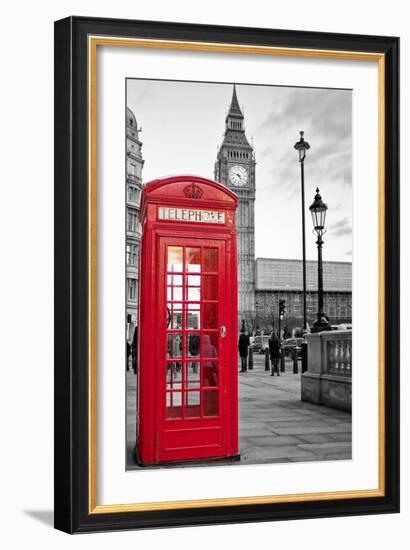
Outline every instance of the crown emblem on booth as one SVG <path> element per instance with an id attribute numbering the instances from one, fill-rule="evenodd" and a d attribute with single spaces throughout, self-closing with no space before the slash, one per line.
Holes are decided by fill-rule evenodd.
<path id="1" fill-rule="evenodd" d="M 183 190 L 185 197 L 194 199 L 198 199 L 202 197 L 203 193 L 203 189 L 194 183 L 192 183 L 184 188 Z"/>

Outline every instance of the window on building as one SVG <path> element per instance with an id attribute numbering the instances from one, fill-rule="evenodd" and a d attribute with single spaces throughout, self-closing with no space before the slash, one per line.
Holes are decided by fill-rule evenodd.
<path id="1" fill-rule="evenodd" d="M 138 251 L 137 244 L 129 243 L 127 243 L 126 248 L 126 259 L 127 265 L 137 265 L 138 253 Z"/>
<path id="2" fill-rule="evenodd" d="M 128 201 L 133 202 L 137 204 L 139 204 L 140 191 L 139 190 L 136 186 L 130 185 L 128 187 Z"/>
<path id="3" fill-rule="evenodd" d="M 128 299 L 131 300 L 135 301 L 136 299 L 136 279 L 133 279 L 129 278 L 128 280 L 127 278 L 128 295 Z"/>
<path id="4" fill-rule="evenodd" d="M 136 211 L 132 209 L 128 209 L 127 216 L 127 231 L 133 232 L 137 232 L 138 220 L 137 212 Z"/>
<path id="5" fill-rule="evenodd" d="M 137 172 L 137 167 L 135 163 L 129 163 L 129 174 L 133 176 L 136 176 Z"/>

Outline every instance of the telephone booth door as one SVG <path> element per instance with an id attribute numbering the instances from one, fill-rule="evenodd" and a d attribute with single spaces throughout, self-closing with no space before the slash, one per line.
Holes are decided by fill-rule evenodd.
<path id="1" fill-rule="evenodd" d="M 214 240 L 161 237 L 159 241 L 159 310 L 158 315 L 159 327 L 157 373 L 158 387 L 157 412 L 157 461 L 182 460 L 200 457 L 214 457 L 226 455 L 226 375 L 227 361 L 225 344 L 227 336 L 225 299 L 226 287 L 225 272 L 226 248 L 224 239 Z"/>

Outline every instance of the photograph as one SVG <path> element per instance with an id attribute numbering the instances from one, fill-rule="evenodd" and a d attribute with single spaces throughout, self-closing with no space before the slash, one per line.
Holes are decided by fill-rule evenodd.
<path id="1" fill-rule="evenodd" d="M 176 468 L 352 460 L 352 256 L 353 238 L 352 169 L 352 89 L 261 85 L 242 82 L 209 82 L 130 78 L 126 78 L 124 135 L 125 281 L 124 311 L 126 399 L 126 470 L 137 472 L 147 468 Z"/>

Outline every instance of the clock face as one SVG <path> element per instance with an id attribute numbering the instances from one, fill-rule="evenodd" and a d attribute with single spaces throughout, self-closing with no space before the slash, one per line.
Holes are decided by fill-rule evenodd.
<path id="1" fill-rule="evenodd" d="M 229 178 L 231 183 L 236 186 L 244 186 L 247 184 L 248 178 L 248 174 L 247 169 L 240 165 L 233 165 L 229 170 Z"/>

